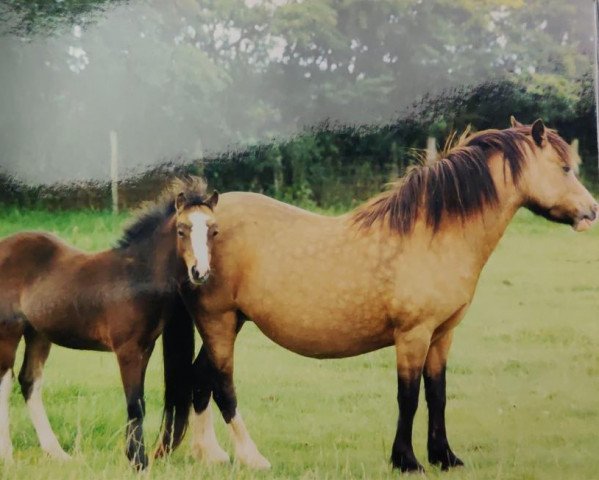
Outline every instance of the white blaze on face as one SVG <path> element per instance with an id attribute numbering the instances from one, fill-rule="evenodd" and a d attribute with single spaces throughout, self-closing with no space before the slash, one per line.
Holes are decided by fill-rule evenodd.
<path id="1" fill-rule="evenodd" d="M 195 266 L 200 276 L 206 275 L 210 269 L 210 254 L 208 246 L 208 224 L 209 216 L 200 212 L 195 212 L 188 215 L 191 222 L 191 231 L 190 235 L 191 243 L 196 262 Z"/>

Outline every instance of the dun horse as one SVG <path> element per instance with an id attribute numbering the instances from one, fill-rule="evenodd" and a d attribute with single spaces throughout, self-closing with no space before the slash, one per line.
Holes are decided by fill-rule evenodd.
<path id="1" fill-rule="evenodd" d="M 177 183 L 127 229 L 116 248 L 98 253 L 88 254 L 69 246 L 50 234 L 32 232 L 20 233 L 2 240 L 0 245 L 0 457 L 6 460 L 12 459 L 12 446 L 9 431 L 9 396 L 16 350 L 21 338 L 25 338 L 24 362 L 18 377 L 42 449 L 52 456 L 62 459 L 69 458 L 55 437 L 42 404 L 41 391 L 42 371 L 52 343 L 75 349 L 113 351 L 117 356 L 126 398 L 128 418 L 126 454 L 135 467 L 142 470 L 147 464 L 142 431 L 145 370 L 156 340 L 164 329 L 166 397 L 165 418 L 167 425 L 165 435 L 171 444 L 178 443 L 186 426 L 191 395 L 173 387 L 190 368 L 193 357 L 193 324 L 179 296 L 180 287 L 204 283 L 210 272 L 210 249 L 216 226 L 212 211 L 218 199 L 216 192 L 208 199 L 203 181 L 195 178 Z"/>
<path id="2" fill-rule="evenodd" d="M 212 428 L 209 401 L 212 394 L 231 430 L 239 461 L 258 467 L 268 467 L 268 461 L 257 451 L 238 412 L 232 377 L 234 342 L 244 317 L 250 318 L 264 334 L 283 347 L 306 356 L 318 358 L 348 357 L 395 345 L 397 366 L 399 419 L 391 454 L 392 465 L 404 471 L 423 470 L 412 449 L 412 427 L 422 376 L 429 413 L 428 461 L 445 469 L 463 464 L 450 448 L 445 427 L 446 384 L 445 369 L 454 330 L 470 306 L 481 271 L 517 210 L 524 206 L 550 220 L 571 225 L 576 230 L 589 229 L 597 214 L 597 203 L 574 175 L 574 164 L 569 145 L 539 120 L 529 127 L 514 123 L 510 129 L 481 131 L 464 139 L 433 165 L 415 167 L 390 190 L 348 214 L 332 218 L 311 213 L 254 193 L 230 193 L 222 195 L 216 212 L 221 233 L 214 245 L 212 267 L 218 272 L 196 298 L 197 324 L 205 343 L 195 363 L 194 405 L 198 454 L 209 461 L 222 461 L 228 457 L 218 444 Z"/>

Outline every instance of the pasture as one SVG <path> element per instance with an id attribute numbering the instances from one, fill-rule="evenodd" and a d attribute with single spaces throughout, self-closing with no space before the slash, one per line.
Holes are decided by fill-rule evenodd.
<path id="1" fill-rule="evenodd" d="M 453 450 L 466 462 L 466 467 L 446 474 L 426 463 L 426 406 L 422 393 L 414 429 L 415 452 L 427 470 L 426 478 L 461 479 L 599 479 L 597 440 L 599 415 L 599 228 L 582 235 L 523 211 L 518 214 L 484 270 L 473 305 L 456 333 L 448 368 L 448 431 Z M 397 478 L 400 474 L 391 470 L 388 458 L 397 420 L 395 357 L 392 348 L 346 360 L 315 360 L 299 357 L 271 343 L 250 323 L 241 332 L 236 351 L 236 380 L 240 409 L 261 452 L 272 462 L 272 470 L 263 474 L 235 465 L 206 467 L 192 459 L 188 439 L 171 458 L 153 463 L 147 478 L 263 478 L 342 479 L 355 478 Z M 71 351 L 54 346 L 45 369 L 44 398 L 50 420 L 63 447 L 75 458 L 65 465 L 43 457 L 17 385 L 13 387 L 11 402 L 11 430 L 16 462 L 2 468 L 1 478 L 108 478 L 138 478 L 128 466 L 124 453 L 125 403 L 116 362 L 112 354 Z M 26 229 L 50 230 L 85 250 L 105 249 L 119 236 L 126 215 L 114 216 L 104 212 L 22 212 L 10 209 L 0 212 L 0 237 Z M 161 417 L 162 380 L 161 351 L 156 348 L 147 375 L 146 442 L 154 445 Z M 216 415 L 218 440 L 231 453 L 224 422 Z"/>

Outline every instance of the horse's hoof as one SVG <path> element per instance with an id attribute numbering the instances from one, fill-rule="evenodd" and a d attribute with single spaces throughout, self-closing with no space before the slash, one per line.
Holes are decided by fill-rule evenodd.
<path id="1" fill-rule="evenodd" d="M 8 442 L 0 446 L 0 461 L 4 462 L 6 464 L 12 463 L 13 461 L 13 451 L 12 444 Z"/>
<path id="2" fill-rule="evenodd" d="M 12 451 L 6 451 L 4 452 L 0 452 L 0 461 L 1 461 L 5 464 L 12 464 L 13 462 L 13 458 Z"/>
<path id="3" fill-rule="evenodd" d="M 258 470 L 266 470 L 271 468 L 271 463 L 256 449 L 245 451 L 237 451 L 236 456 L 237 460 L 242 464 L 250 468 Z"/>
<path id="4" fill-rule="evenodd" d="M 131 460 L 131 463 L 134 469 L 139 472 L 142 472 L 146 470 L 148 466 L 148 457 L 145 455 L 141 456 L 139 456 Z"/>
<path id="5" fill-rule="evenodd" d="M 392 458 L 393 469 L 399 469 L 403 473 L 424 473 L 425 471 L 424 467 L 419 463 L 413 455 L 399 455 L 398 458 Z"/>
<path id="6" fill-rule="evenodd" d="M 222 449 L 218 444 L 210 446 L 195 444 L 192 447 L 193 456 L 199 460 L 207 464 L 213 464 L 230 463 L 230 458 L 227 452 Z"/>
<path id="7" fill-rule="evenodd" d="M 157 449 L 154 453 L 154 458 L 157 459 L 162 458 L 170 454 L 171 453 L 171 449 L 162 445 L 157 448 Z"/>
<path id="8" fill-rule="evenodd" d="M 46 453 L 52 458 L 56 460 L 65 461 L 73 460 L 72 459 L 72 457 L 63 450 L 60 447 L 59 449 L 47 450 Z"/>
<path id="9" fill-rule="evenodd" d="M 444 451 L 440 453 L 438 452 L 429 452 L 429 463 L 440 466 L 441 470 L 446 471 L 452 468 L 459 467 L 464 465 L 463 461 L 459 458 L 448 448 Z"/>
<path id="10" fill-rule="evenodd" d="M 413 464 L 407 464 L 400 466 L 399 467 L 399 468 L 402 473 L 425 473 L 425 469 L 424 468 L 420 463 L 417 462 Z"/>

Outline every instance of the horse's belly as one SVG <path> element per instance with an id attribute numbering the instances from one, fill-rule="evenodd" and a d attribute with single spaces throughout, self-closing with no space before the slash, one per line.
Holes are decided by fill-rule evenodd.
<path id="1" fill-rule="evenodd" d="M 70 334 L 69 332 L 59 331 L 45 331 L 44 333 L 47 338 L 53 343 L 60 346 L 71 349 L 102 351 L 111 351 L 111 348 L 101 341 L 93 338 Z"/>
<path id="2" fill-rule="evenodd" d="M 110 351 L 109 340 L 108 336 L 103 334 L 105 322 L 101 311 L 89 305 L 83 305 L 61 299 L 61 294 L 55 295 L 33 291 L 24 296 L 22 303 L 22 315 L 34 330 L 42 334 L 53 343 L 67 348 L 103 351 Z"/>
<path id="3" fill-rule="evenodd" d="M 41 316 L 24 313 L 24 316 L 27 321 L 35 330 L 43 335 L 54 344 L 71 349 L 106 351 L 111 350 L 106 341 L 98 337 L 96 328 L 89 328 L 87 323 L 76 317 L 62 317 L 59 312 L 51 316 Z"/>
<path id="4" fill-rule="evenodd" d="M 302 315 L 275 316 L 257 313 L 248 316 L 264 334 L 276 343 L 287 349 L 304 356 L 319 358 L 340 358 L 353 356 L 365 353 L 389 346 L 394 343 L 392 326 L 384 319 L 363 319 L 349 316 L 345 318 L 322 317 L 313 313 L 308 322 Z"/>

